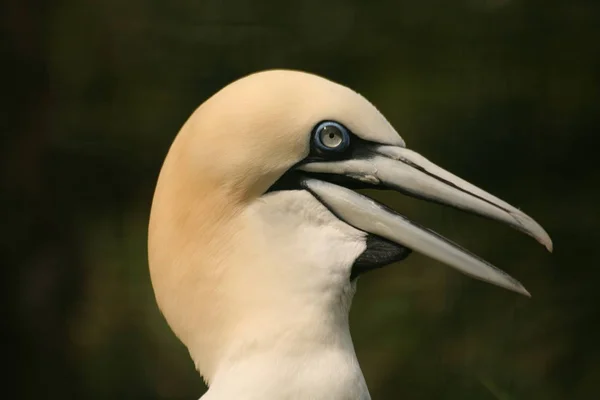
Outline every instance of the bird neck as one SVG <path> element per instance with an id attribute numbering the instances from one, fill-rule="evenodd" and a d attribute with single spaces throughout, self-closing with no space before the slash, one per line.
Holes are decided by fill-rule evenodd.
<path id="1" fill-rule="evenodd" d="M 221 363 L 211 382 L 209 390 L 200 400 L 223 400 L 228 399 L 251 400 L 267 399 L 288 400 L 312 399 L 317 400 L 370 400 L 370 396 L 356 357 L 349 333 L 345 332 L 327 343 L 304 343 L 293 340 L 288 342 L 284 339 L 263 347 L 259 345 L 242 357 L 234 357 L 227 362 Z"/>

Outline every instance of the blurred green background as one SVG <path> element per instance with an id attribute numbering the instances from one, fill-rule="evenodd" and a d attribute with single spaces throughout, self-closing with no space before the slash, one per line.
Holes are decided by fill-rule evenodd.
<path id="1" fill-rule="evenodd" d="M 146 239 L 150 202 L 159 169 L 172 139 L 193 109 L 228 82 L 258 70 L 279 67 L 309 70 L 354 88 L 378 106 L 411 147 L 442 166 L 526 211 L 541 223 L 554 239 L 555 252 L 551 255 L 531 239 L 502 225 L 415 200 L 378 194 L 374 196 L 486 258 L 522 281 L 534 297 L 527 299 L 468 278 L 417 253 L 402 263 L 361 277 L 350 319 L 358 356 L 374 399 L 596 399 L 600 377 L 600 270 L 599 266 L 600 178 L 598 132 L 600 125 L 600 1 L 537 0 L 311 1 L 189 0 L 74 1 L 6 0 L 2 4 L 2 210 L 4 306 L 2 329 L 6 351 L 4 391 L 13 399 L 198 399 L 205 389 L 184 347 L 174 338 L 155 305 L 147 270 Z"/>

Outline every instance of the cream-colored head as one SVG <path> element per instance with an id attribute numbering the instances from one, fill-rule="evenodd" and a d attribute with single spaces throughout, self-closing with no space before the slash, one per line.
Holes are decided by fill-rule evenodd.
<path id="1" fill-rule="evenodd" d="M 381 142 L 402 145 L 401 139 L 377 109 L 361 96 L 347 88 L 311 74 L 293 71 L 274 70 L 255 74 L 234 82 L 217 93 L 198 108 L 184 125 L 172 145 L 160 174 L 153 203 L 149 231 L 149 253 L 151 277 L 159 306 L 173 330 L 188 348 L 200 372 L 210 381 L 220 361 L 234 353 L 233 346 L 271 345 L 280 334 L 287 335 L 328 318 L 329 307 L 339 307 L 341 316 L 346 317 L 351 285 L 348 275 L 353 261 L 364 249 L 364 234 L 338 220 L 307 193 L 274 193 L 264 197 L 265 192 L 289 169 L 309 154 L 311 131 L 318 121 L 334 119 Z M 342 259 L 332 261 L 339 270 L 327 270 L 327 254 L 305 254 L 311 251 L 328 252 L 329 240 L 340 240 L 339 254 Z M 312 228 L 312 238 L 321 238 L 324 243 L 296 242 L 307 237 Z M 339 286 L 333 289 L 320 287 L 329 283 Z M 317 317 L 300 313 L 318 313 Z"/>
<path id="2" fill-rule="evenodd" d="M 292 374 L 299 381 L 320 385 L 331 394 L 331 372 L 291 366 L 294 360 L 305 366 L 309 355 L 331 357 L 318 362 L 328 370 L 343 370 L 334 382 L 366 393 L 348 333 L 348 312 L 357 273 L 401 259 L 413 249 L 429 255 L 476 277 L 523 293 L 522 286 L 474 256 L 343 186 L 386 186 L 497 219 L 548 243 L 549 239 L 534 221 L 500 200 L 442 170 L 405 147 L 402 139 L 376 108 L 356 92 L 315 75 L 295 71 L 273 70 L 250 75 L 225 87 L 198 108 L 180 130 L 164 162 L 154 196 L 149 229 L 149 256 L 151 277 L 158 304 L 174 332 L 188 348 L 199 371 L 212 386 L 222 373 L 250 360 L 271 364 L 272 374 Z M 320 122 L 335 121 L 350 144 L 342 151 L 314 148 Z M 292 182 L 277 186 L 293 172 Z"/>

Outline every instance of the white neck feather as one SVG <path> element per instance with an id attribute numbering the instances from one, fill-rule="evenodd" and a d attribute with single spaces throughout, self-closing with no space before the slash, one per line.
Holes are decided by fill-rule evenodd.
<path id="1" fill-rule="evenodd" d="M 213 378 L 209 391 L 203 396 L 201 400 L 308 400 L 371 400 L 348 333 L 338 346 L 330 346 L 315 347 L 309 351 L 299 351 L 295 348 L 291 348 L 286 351 L 279 346 L 271 351 L 261 352 L 249 357 L 222 364 Z"/>
<path id="2" fill-rule="evenodd" d="M 246 269 L 255 273 L 253 291 L 266 298 L 255 307 L 249 307 L 253 300 L 248 298 L 245 315 L 251 315 L 251 321 L 239 320 L 231 341 L 223 349 L 218 364 L 210 377 L 210 388 L 203 400 L 369 400 L 370 396 L 357 360 L 349 330 L 348 315 L 355 287 L 349 280 L 350 269 L 354 260 L 365 248 L 364 234 L 338 220 L 314 198 L 306 192 L 283 192 L 260 200 L 248 209 L 247 216 L 253 220 L 253 227 L 263 239 L 254 243 L 264 242 L 268 249 L 259 244 L 253 245 L 269 253 L 269 260 L 264 257 L 261 268 L 268 272 L 261 276 L 256 265 Z"/>

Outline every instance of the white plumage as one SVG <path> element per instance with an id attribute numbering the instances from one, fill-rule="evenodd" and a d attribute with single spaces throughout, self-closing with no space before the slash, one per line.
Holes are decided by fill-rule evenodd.
<path id="1" fill-rule="evenodd" d="M 390 188 L 462 209 L 509 224 L 551 248 L 550 238 L 536 222 L 511 206 L 436 166 L 408 149 L 396 131 L 371 103 L 350 89 L 314 75 L 293 71 L 276 70 L 254 74 L 228 85 L 200 106 L 183 126 L 168 153 L 159 177 L 153 202 L 149 230 L 149 258 L 152 281 L 158 303 L 171 328 L 188 349 L 196 367 L 210 387 L 203 400 L 247 399 L 364 400 L 370 397 L 356 357 L 349 330 L 348 315 L 358 274 L 405 258 L 414 249 L 478 278 L 527 295 L 521 284 L 475 256 L 354 191 L 358 187 Z"/>

